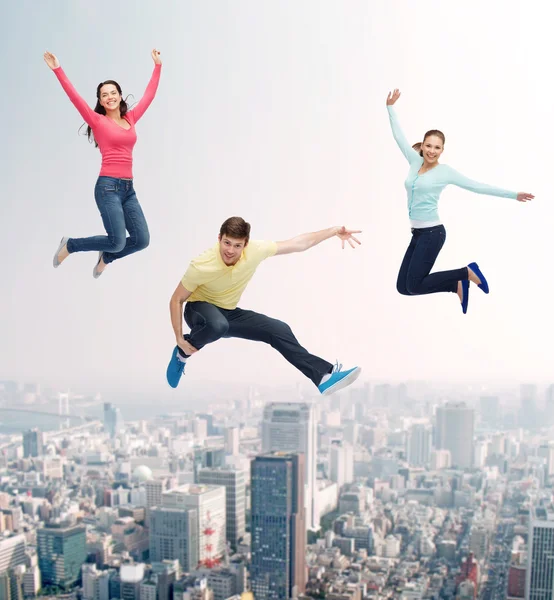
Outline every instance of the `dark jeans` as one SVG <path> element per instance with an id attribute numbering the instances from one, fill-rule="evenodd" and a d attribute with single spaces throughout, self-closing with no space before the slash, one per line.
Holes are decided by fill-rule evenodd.
<path id="1" fill-rule="evenodd" d="M 431 227 L 418 229 L 412 229 L 412 239 L 406 252 L 398 276 L 397 289 L 400 294 L 407 295 L 420 295 L 441 292 L 457 292 L 458 281 L 468 279 L 467 267 L 453 270 L 430 273 L 446 238 L 446 231 L 443 224 Z"/>
<path id="2" fill-rule="evenodd" d="M 291 329 L 286 323 L 255 312 L 238 308 L 231 310 L 223 309 L 207 302 L 187 302 L 184 312 L 185 321 L 192 331 L 183 337 L 194 347 L 199 350 L 206 345 L 222 338 L 238 338 L 267 343 L 277 350 L 286 360 L 298 369 L 318 387 L 324 375 L 330 373 L 333 368 L 332 364 L 311 354 L 299 344 Z"/>
<path id="3" fill-rule="evenodd" d="M 141 207 L 135 193 L 132 180 L 101 176 L 97 181 L 95 188 L 95 199 L 103 221 L 107 236 L 96 236 L 85 238 L 70 238 L 67 243 L 68 253 L 91 251 L 103 251 L 103 262 L 107 264 L 133 253 L 145 249 L 149 244 L 150 238 L 147 224 Z M 126 239 L 126 229 L 130 234 Z"/>

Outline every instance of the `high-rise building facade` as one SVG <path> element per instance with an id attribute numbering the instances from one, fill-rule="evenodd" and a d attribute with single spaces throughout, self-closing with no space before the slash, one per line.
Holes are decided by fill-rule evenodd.
<path id="1" fill-rule="evenodd" d="M 39 429 L 35 428 L 24 432 L 23 437 L 23 449 L 25 458 L 34 457 L 40 457 L 43 453 L 43 448 L 44 444 L 43 433 Z"/>
<path id="2" fill-rule="evenodd" d="M 262 428 L 262 452 L 285 452 L 300 453 L 304 454 L 305 468 L 304 479 L 305 483 L 306 521 L 308 529 L 316 531 L 320 528 L 319 517 L 316 502 L 316 493 L 317 425 L 314 406 L 307 403 L 299 403 L 286 402 L 282 403 L 271 403 L 265 406 L 263 415 Z"/>
<path id="3" fill-rule="evenodd" d="M 338 484 L 339 490 L 344 484 L 351 483 L 354 479 L 354 468 L 353 448 L 349 443 L 341 441 L 335 440 L 330 444 L 329 463 L 330 480 Z"/>
<path id="4" fill-rule="evenodd" d="M 240 433 L 238 427 L 229 427 L 225 429 L 224 439 L 225 447 L 225 452 L 230 455 L 234 456 L 239 454 L 239 449 Z"/>
<path id="5" fill-rule="evenodd" d="M 111 438 L 115 438 L 124 428 L 123 420 L 119 408 L 114 406 L 110 403 L 104 403 L 104 429 L 108 434 Z"/>
<path id="6" fill-rule="evenodd" d="M 473 464 L 474 411 L 463 402 L 453 402 L 437 408 L 436 415 L 436 449 L 449 449 L 451 457 L 451 466 L 460 469 L 471 468 Z"/>
<path id="7" fill-rule="evenodd" d="M 199 561 L 203 562 L 212 559 L 220 559 L 224 554 L 226 546 L 226 507 L 225 488 L 221 486 L 187 484 L 166 492 L 162 496 L 162 507 L 167 508 L 193 509 L 197 511 L 198 519 L 198 551 Z M 210 535 L 206 532 L 210 530 Z"/>
<path id="8" fill-rule="evenodd" d="M 39 566 L 42 576 L 43 585 L 57 585 L 63 587 L 71 586 L 78 580 L 82 564 L 85 562 L 87 554 L 86 547 L 86 528 L 82 525 L 76 525 L 68 526 L 52 524 L 37 531 L 37 541 L 39 561 Z"/>
<path id="9" fill-rule="evenodd" d="M 256 600 L 278 600 L 292 598 L 305 591 L 305 569 L 306 531 L 304 495 L 305 491 L 304 478 L 305 468 L 303 454 L 276 453 L 257 456 L 251 465 L 252 497 L 251 522 L 251 540 L 252 556 L 250 572 L 252 591 Z"/>
<path id="10" fill-rule="evenodd" d="M 538 507 L 531 510 L 531 517 L 529 521 L 528 550 L 528 559 L 525 596 L 525 600 L 554 600 L 554 512 L 543 507 Z"/>
<path id="11" fill-rule="evenodd" d="M 26 563 L 26 556 L 25 551 L 26 545 L 24 535 L 19 534 L 6 537 L 0 540 L 0 573 L 8 570 L 18 565 L 22 565 Z"/>
<path id="12" fill-rule="evenodd" d="M 181 567 L 184 571 L 189 571 L 197 567 L 199 558 L 198 551 L 198 515 L 196 510 L 192 509 L 157 507 L 153 507 L 150 512 L 150 561 L 161 562 L 165 560 L 178 560 Z"/>
<path id="13" fill-rule="evenodd" d="M 428 465 L 430 461 L 431 453 L 432 429 L 428 426 L 424 424 L 415 424 L 410 427 L 406 441 L 406 446 L 407 460 L 410 466 L 419 467 L 423 467 Z"/>
<path id="14" fill-rule="evenodd" d="M 198 483 L 203 484 L 225 487 L 226 493 L 226 539 L 235 550 L 245 533 L 246 496 L 245 493 L 245 474 L 243 470 L 230 467 L 221 467 L 219 468 L 208 468 L 200 469 L 198 475 Z"/>

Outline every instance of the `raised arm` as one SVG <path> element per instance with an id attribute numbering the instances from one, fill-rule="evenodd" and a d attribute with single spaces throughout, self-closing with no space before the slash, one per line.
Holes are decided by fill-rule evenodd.
<path id="1" fill-rule="evenodd" d="M 305 251 L 332 237 L 336 236 L 341 238 L 343 250 L 347 241 L 353 249 L 355 246 L 355 241 L 358 245 L 362 243 L 352 234 L 361 233 L 361 230 L 348 230 L 343 226 L 336 226 L 316 232 L 302 234 L 290 239 L 286 241 L 277 242 L 277 251 L 275 255 L 279 255 Z"/>
<path id="2" fill-rule="evenodd" d="M 448 167 L 448 171 L 449 183 L 470 191 L 475 193 L 514 199 L 523 202 L 534 199 L 534 195 L 524 192 L 515 192 L 478 182 L 467 177 L 450 167 Z"/>
<path id="3" fill-rule="evenodd" d="M 399 124 L 395 110 L 393 105 L 394 105 L 400 96 L 400 91 L 396 89 L 391 93 L 388 94 L 387 101 L 387 108 L 393 136 L 403 154 L 410 164 L 417 160 L 422 160 L 418 153 L 414 150 L 406 138 Z"/>
<path id="4" fill-rule="evenodd" d="M 141 99 L 135 107 L 128 113 L 134 119 L 135 123 L 142 117 L 152 102 L 155 96 L 159 83 L 161 71 L 161 66 L 162 64 L 159 51 L 155 49 L 152 52 L 152 57 L 154 61 L 155 65 L 150 81 Z"/>
<path id="5" fill-rule="evenodd" d="M 47 64 L 52 70 L 58 79 L 70 100 L 88 125 L 92 127 L 99 115 L 95 112 L 77 92 L 67 77 L 60 65 L 59 61 L 55 55 L 49 52 L 45 52 L 44 59 Z"/>

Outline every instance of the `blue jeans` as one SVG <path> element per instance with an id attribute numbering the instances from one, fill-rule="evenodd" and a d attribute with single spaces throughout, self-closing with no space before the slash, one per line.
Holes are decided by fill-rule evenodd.
<path id="1" fill-rule="evenodd" d="M 312 355 L 304 348 L 300 344 L 287 324 L 281 321 L 253 311 L 236 308 L 231 310 L 223 309 L 204 301 L 186 303 L 184 314 L 185 321 L 192 331 L 183 337 L 194 347 L 199 350 L 207 344 L 211 343 L 221 338 L 238 338 L 270 344 L 275 349 L 290 363 L 298 369 L 318 387 L 324 375 L 331 372 L 333 368 L 332 364 L 316 356 Z M 184 353 L 179 349 L 180 355 Z"/>
<path id="2" fill-rule="evenodd" d="M 412 238 L 401 265 L 397 282 L 397 291 L 403 295 L 420 295 L 441 292 L 457 292 L 458 281 L 469 279 L 467 267 L 453 270 L 430 273 L 446 239 L 446 231 L 443 225 L 438 225 L 430 227 L 417 229 L 412 229 Z"/>
<path id="3" fill-rule="evenodd" d="M 102 251 L 104 264 L 108 264 L 135 252 L 145 249 L 149 244 L 150 238 L 147 223 L 133 187 L 133 180 L 99 176 L 95 188 L 95 199 L 103 221 L 107 236 L 96 236 L 85 238 L 70 238 L 67 243 L 68 253 L 92 251 Z M 126 238 L 126 229 L 130 234 Z"/>

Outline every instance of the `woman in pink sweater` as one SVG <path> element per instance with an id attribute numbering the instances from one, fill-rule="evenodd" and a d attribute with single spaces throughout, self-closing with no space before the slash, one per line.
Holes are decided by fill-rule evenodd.
<path id="1" fill-rule="evenodd" d="M 158 86 L 161 70 L 160 52 L 154 49 L 151 54 L 155 65 L 153 74 L 143 97 L 131 111 L 122 97 L 121 87 L 116 81 L 108 80 L 99 84 L 96 91 L 97 102 L 94 110 L 81 98 L 65 74 L 56 56 L 48 52 L 44 54 L 45 61 L 54 72 L 68 96 L 87 124 L 88 141 L 94 141 L 102 156 L 101 170 L 95 188 L 95 198 L 107 235 L 84 238 L 73 238 L 63 237 L 52 262 L 56 268 L 73 252 L 99 251 L 99 256 L 93 271 L 94 278 L 98 278 L 109 263 L 145 248 L 149 245 L 149 233 L 147 223 L 133 187 L 132 152 L 137 139 L 135 125 L 145 112 L 153 100 Z"/>

